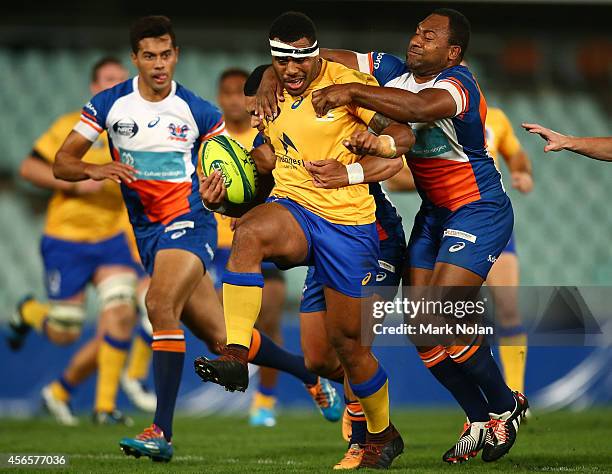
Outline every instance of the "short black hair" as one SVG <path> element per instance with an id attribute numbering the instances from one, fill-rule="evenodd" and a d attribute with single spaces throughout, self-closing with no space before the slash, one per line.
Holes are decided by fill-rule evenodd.
<path id="1" fill-rule="evenodd" d="M 133 53 L 137 54 L 139 47 L 139 41 L 145 38 L 156 38 L 168 34 L 171 39 L 173 47 L 176 47 L 176 39 L 171 20 L 168 17 L 159 15 L 153 15 L 151 16 L 141 17 L 133 23 L 130 29 L 130 43 Z"/>
<path id="2" fill-rule="evenodd" d="M 248 97 L 252 97 L 256 95 L 264 73 L 270 66 L 270 64 L 263 64 L 254 69 L 249 76 L 244 86 L 244 95 Z"/>
<path id="3" fill-rule="evenodd" d="M 219 87 L 223 81 L 228 78 L 233 77 L 240 77 L 246 80 L 249 76 L 249 73 L 245 70 L 241 68 L 228 68 L 221 73 L 218 80 Z"/>
<path id="4" fill-rule="evenodd" d="M 96 82 L 98 78 L 98 74 L 101 68 L 107 65 L 112 64 L 117 65 L 121 67 L 124 67 L 122 62 L 117 58 L 113 56 L 104 56 L 97 61 L 92 67 L 91 72 L 91 82 Z"/>
<path id="5" fill-rule="evenodd" d="M 274 20 L 270 28 L 269 39 L 278 38 L 281 42 L 290 43 L 296 41 L 302 38 L 306 38 L 313 44 L 316 40 L 316 28 L 312 20 L 306 14 L 299 12 L 290 11 L 282 14 Z"/>
<path id="6" fill-rule="evenodd" d="M 461 54 L 460 58 L 463 59 L 469 44 L 471 32 L 471 26 L 467 17 L 457 10 L 448 8 L 441 8 L 433 11 L 432 14 L 447 17 L 449 21 L 449 44 L 459 46 L 461 49 Z"/>

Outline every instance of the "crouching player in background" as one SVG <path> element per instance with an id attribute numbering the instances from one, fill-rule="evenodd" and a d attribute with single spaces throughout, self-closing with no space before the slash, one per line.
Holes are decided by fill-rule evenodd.
<path id="1" fill-rule="evenodd" d="M 36 142 L 30 155 L 22 163 L 20 175 L 37 186 L 55 191 L 48 206 L 46 222 L 41 247 L 49 302 L 41 302 L 31 296 L 23 297 L 10 323 L 11 332 L 9 341 L 13 349 L 19 349 L 32 328 L 44 334 L 52 342 L 59 345 L 71 344 L 79 338 L 85 315 L 85 288 L 90 283 L 94 285 L 98 294 L 101 309 L 97 334 L 75 354 L 62 376 L 43 388 L 42 395 L 45 406 L 61 424 L 74 425 L 79 422 L 70 409 L 69 400 L 73 389 L 99 367 L 94 410 L 94 422 L 102 424 L 113 423 L 130 423 L 128 419 L 115 408 L 116 395 L 135 321 L 134 307 L 136 276 L 126 230 L 129 225 L 119 186 L 112 181 L 98 182 L 91 180 L 73 183 L 57 179 L 53 176 L 52 165 L 56 152 L 80 115 L 78 111 L 61 116 Z M 127 71 L 117 59 L 108 57 L 100 60 L 93 67 L 90 87 L 91 93 L 98 93 L 126 79 Z M 99 164 L 110 163 L 107 135 L 103 133 L 84 157 L 84 162 Z"/>

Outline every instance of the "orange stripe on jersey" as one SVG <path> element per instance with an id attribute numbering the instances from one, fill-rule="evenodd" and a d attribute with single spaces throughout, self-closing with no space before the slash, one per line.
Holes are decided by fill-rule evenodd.
<path id="1" fill-rule="evenodd" d="M 467 90 L 460 81 L 453 77 L 448 77 L 443 80 L 452 84 L 457 87 L 459 91 L 462 98 L 463 106 L 461 112 L 462 113 L 466 112 L 469 108 L 470 98 L 469 94 Z"/>
<path id="2" fill-rule="evenodd" d="M 224 118 L 222 117 L 210 130 L 207 134 L 201 136 L 201 141 L 207 140 L 222 133 L 225 129 L 224 122 Z M 218 128 L 221 127 L 220 129 Z"/>
<path id="3" fill-rule="evenodd" d="M 485 140 L 485 148 L 487 145 L 486 123 L 487 109 L 487 105 L 486 100 L 477 82 L 476 85 L 479 91 L 480 97 L 479 109 L 479 113 L 482 124 L 484 140 Z"/>
<path id="4" fill-rule="evenodd" d="M 184 338 L 184 331 L 180 329 L 176 329 L 178 330 L 162 330 L 154 331 L 153 335 L 154 339 L 155 337 L 172 336 L 183 336 Z"/>
<path id="5" fill-rule="evenodd" d="M 81 114 L 90 119 L 94 122 L 97 123 L 97 122 L 96 118 L 92 115 L 83 110 L 82 112 L 81 110 Z"/>
<path id="6" fill-rule="evenodd" d="M 153 341 L 151 346 L 154 351 L 179 352 L 186 352 L 186 344 L 184 339 L 182 340 L 169 340 Z"/>
<path id="7" fill-rule="evenodd" d="M 81 117 L 80 120 L 82 122 L 94 129 L 96 132 L 100 133 L 104 130 L 96 124 L 87 119 L 83 117 Z"/>
<path id="8" fill-rule="evenodd" d="M 439 345 L 427 351 L 423 352 L 419 352 L 419 356 L 422 360 L 424 364 L 427 368 L 431 368 L 447 358 L 448 355 L 443 346 Z"/>
<path id="9" fill-rule="evenodd" d="M 253 329 L 251 343 L 248 354 L 248 361 L 252 361 L 258 353 L 261 346 L 261 335 L 257 329 Z"/>
<path id="10" fill-rule="evenodd" d="M 434 205 L 447 208 L 453 211 L 466 204 L 480 199 L 480 192 L 470 161 L 460 162 L 438 158 L 409 158 L 407 162 L 419 188 L 425 192 L 428 198 Z"/>
<path id="11" fill-rule="evenodd" d="M 129 185 L 130 189 L 136 191 L 143 206 L 145 215 L 153 222 L 160 222 L 165 225 L 175 218 L 189 211 L 189 197 L 192 191 L 191 186 L 191 182 L 175 183 L 165 181 L 145 180 L 137 180 Z"/>
<path id="12" fill-rule="evenodd" d="M 368 56 L 369 66 L 370 74 L 373 74 L 374 72 L 373 54 L 374 53 L 369 53 Z"/>

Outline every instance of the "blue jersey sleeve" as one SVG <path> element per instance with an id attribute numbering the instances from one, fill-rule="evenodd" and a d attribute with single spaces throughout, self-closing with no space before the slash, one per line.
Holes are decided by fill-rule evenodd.
<path id="1" fill-rule="evenodd" d="M 177 86 L 176 94 L 184 100 L 188 105 L 195 119 L 198 129 L 200 140 L 203 141 L 225 132 L 225 126 L 223 116 L 219 109 L 209 102 L 205 100 L 181 86 Z"/>
<path id="2" fill-rule="evenodd" d="M 252 145 L 252 149 L 256 148 L 259 146 L 263 145 L 265 142 L 265 137 L 263 133 L 261 132 L 259 132 L 254 139 Z"/>
<path id="3" fill-rule="evenodd" d="M 392 80 L 409 71 L 403 60 L 395 56 L 381 52 L 369 52 L 370 72 L 377 80 L 382 87 Z"/>

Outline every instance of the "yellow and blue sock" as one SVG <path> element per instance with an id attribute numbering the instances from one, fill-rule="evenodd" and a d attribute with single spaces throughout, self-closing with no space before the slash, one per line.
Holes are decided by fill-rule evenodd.
<path id="1" fill-rule="evenodd" d="M 253 329 L 248 358 L 249 362 L 261 366 L 273 368 L 290 374 L 302 381 L 305 385 L 313 385 L 317 383 L 318 377 L 306 368 L 303 356 L 297 355 L 289 352 L 279 346 L 267 336 L 256 329 Z"/>
<path id="2" fill-rule="evenodd" d="M 455 360 L 463 371 L 479 386 L 487 400 L 489 408 L 491 412 L 500 414 L 507 411 L 511 411 L 517 406 L 512 392 L 505 382 L 488 346 L 475 346 L 478 348 L 472 353 L 470 352 L 468 359 L 459 358 Z"/>
<path id="3" fill-rule="evenodd" d="M 127 357 L 127 353 L 130 346 L 130 340 L 121 341 L 106 334 L 103 338 L 99 349 L 97 358 L 98 366 L 98 378 L 96 386 L 95 409 L 98 412 L 112 412 L 116 406 L 116 398 L 120 381 L 121 371 L 122 373 Z"/>
<path id="4" fill-rule="evenodd" d="M 248 349 L 250 346 L 254 325 L 260 313 L 264 280 L 261 273 L 242 273 L 226 270 L 223 277 L 223 292 L 224 312 L 227 335 L 227 345 L 238 345 Z"/>
<path id="5" fill-rule="evenodd" d="M 151 344 L 153 340 L 152 336 L 140 325 L 137 334 L 132 343 L 130 351 L 127 372 L 127 376 L 133 379 L 144 380 L 148 374 L 152 353 Z"/>
<path id="6" fill-rule="evenodd" d="M 511 389 L 524 393 L 524 386 L 525 372 L 527 353 L 527 334 L 522 324 L 514 327 L 504 328 L 503 327 L 498 330 L 499 340 L 499 354 L 506 382 Z"/>
<path id="7" fill-rule="evenodd" d="M 43 329 L 44 323 L 48 315 L 51 306 L 47 303 L 43 303 L 35 299 L 27 299 L 20 305 L 20 311 L 25 323 L 32 327 L 40 333 Z"/>
<path id="8" fill-rule="evenodd" d="M 370 433 L 375 434 L 383 431 L 390 425 L 389 412 L 388 377 L 382 366 L 378 363 L 378 368 L 372 377 L 364 382 L 356 384 L 350 382 L 350 387 L 355 395 L 359 400 L 367 421 L 367 428 Z"/>
<path id="9" fill-rule="evenodd" d="M 66 403 L 69 401 L 75 388 L 75 386 L 69 383 L 65 380 L 64 375 L 58 379 L 54 381 L 50 384 L 50 388 L 52 396 L 56 399 Z"/>
<path id="10" fill-rule="evenodd" d="M 443 346 L 439 345 L 429 349 L 419 351 L 419 355 L 423 362 L 430 372 L 451 394 L 464 411 L 468 419 L 472 422 L 485 422 L 489 420 L 489 411 L 487 401 L 484 397 L 478 386 L 469 379 L 461 369 L 448 355 Z"/>
<path id="11" fill-rule="evenodd" d="M 180 328 L 175 330 L 168 330 L 154 331 L 152 347 L 153 351 L 153 365 L 155 389 L 157 397 L 157 405 L 154 418 L 154 422 L 164 433 L 166 439 L 170 442 L 172 435 L 172 428 L 173 416 L 183 368 L 186 348 L 184 333 Z"/>

